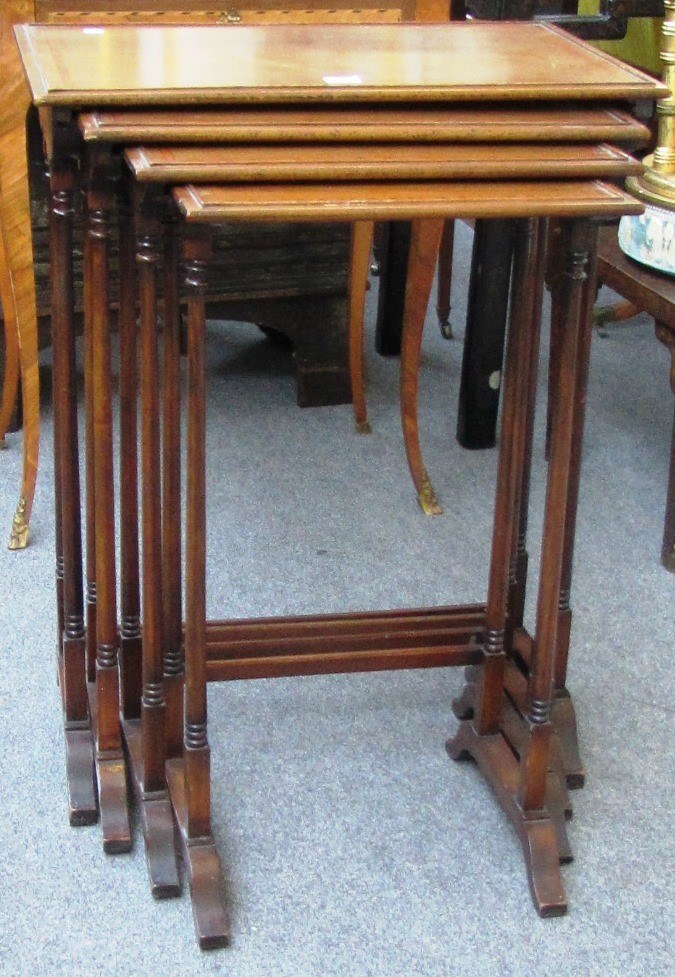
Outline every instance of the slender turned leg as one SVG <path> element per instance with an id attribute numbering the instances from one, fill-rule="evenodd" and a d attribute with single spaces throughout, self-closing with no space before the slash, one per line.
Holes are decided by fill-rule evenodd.
<path id="1" fill-rule="evenodd" d="M 205 494 L 205 393 L 204 358 L 206 269 L 210 255 L 210 237 L 207 229 L 200 229 L 199 236 L 185 241 L 186 281 L 188 292 L 188 407 L 186 531 L 186 613 L 185 644 L 186 666 L 184 759 L 171 759 L 166 766 L 173 803 L 180 829 L 184 859 L 188 869 L 194 921 L 199 944 L 203 950 L 228 944 L 228 924 L 220 892 L 220 862 L 211 832 L 210 817 L 210 754 L 207 736 L 207 714 L 205 572 L 206 541 Z"/>
<path id="2" fill-rule="evenodd" d="M 579 360 L 581 364 L 577 372 L 572 410 L 572 430 L 571 467 L 566 505 L 564 541 L 555 642 L 554 687 L 556 696 L 553 706 L 552 720 L 559 733 L 567 776 L 567 782 L 570 787 L 581 788 L 586 778 L 579 750 L 574 708 L 566 684 L 572 617 L 570 601 L 573 567 L 576 520 L 582 459 L 582 449 L 588 379 L 588 368 L 593 327 L 593 307 L 595 299 L 595 291 L 590 289 L 587 293 L 587 307 L 584 311 L 581 324 Z M 588 271 L 589 278 L 595 282 L 595 259 L 593 255 Z M 563 339 L 561 335 L 558 340 L 561 350 Z M 562 322 L 562 313 L 555 317 Z M 557 387 L 558 379 L 556 375 L 555 382 Z"/>
<path id="3" fill-rule="evenodd" d="M 19 379 L 19 350 L 18 337 L 14 315 L 13 298 L 6 263 L 3 239 L 0 233 L 0 302 L 2 306 L 5 340 L 5 358 L 2 393 L 2 399 L 0 407 L 0 448 L 6 447 L 5 436 L 13 414 L 17 398 Z"/>
<path id="4" fill-rule="evenodd" d="M 445 222 L 439 250 L 437 288 L 437 302 L 436 309 L 440 331 L 442 336 L 447 339 L 453 339 L 453 332 L 450 320 L 450 308 L 454 239 L 454 230 L 455 226 L 453 220 L 446 220 Z"/>
<path id="5" fill-rule="evenodd" d="M 534 430 L 538 369 L 538 357 L 535 352 L 539 350 L 546 255 L 547 221 L 539 221 L 537 265 L 534 271 L 531 348 L 527 403 L 525 410 L 524 455 L 521 480 L 519 485 L 517 502 L 518 520 L 517 532 L 512 542 L 509 596 L 509 619 L 512 632 L 523 626 L 529 556 L 527 550 L 527 536 Z"/>
<path id="6" fill-rule="evenodd" d="M 526 452 L 530 382 L 531 375 L 530 362 L 534 358 L 532 321 L 535 317 L 533 304 L 537 293 L 536 280 L 539 252 L 539 227 L 535 219 L 517 224 L 513 295 L 507 346 L 500 450 L 499 455 L 486 615 L 485 658 L 479 677 L 475 724 L 477 735 L 482 736 L 498 733 L 501 718 L 505 659 L 505 640 L 513 542 L 517 533 L 518 504 Z"/>
<path id="7" fill-rule="evenodd" d="M 119 336 L 120 359 L 119 382 L 120 416 L 120 556 L 121 623 L 120 630 L 120 671 L 122 716 L 126 719 L 140 718 L 142 678 L 141 667 L 140 589 L 139 572 L 137 409 L 138 411 L 138 359 L 136 291 L 135 239 L 130 202 L 121 192 L 118 197 L 119 231 Z"/>
<path id="8" fill-rule="evenodd" d="M 122 749 L 119 709 L 118 636 L 116 594 L 113 463 L 113 450 L 108 253 L 113 196 L 109 187 L 103 185 L 90 188 L 87 195 L 88 213 L 88 270 L 90 275 L 89 296 L 91 319 L 93 411 L 94 480 L 97 602 L 96 609 L 97 638 L 96 665 L 97 750 L 96 755 L 104 850 L 108 853 L 130 851 L 132 841 L 127 800 L 125 760 Z"/>
<path id="9" fill-rule="evenodd" d="M 91 293 L 91 248 L 88 224 L 88 211 L 86 207 L 83 217 L 84 234 L 83 239 L 83 260 L 84 351 L 85 421 L 86 443 L 85 461 L 86 533 L 86 657 L 87 680 L 91 688 L 95 686 L 97 642 L 96 593 L 95 484 L 94 465 L 94 441 L 93 347 Z"/>
<path id="10" fill-rule="evenodd" d="M 559 915 L 567 910 L 560 874 L 560 862 L 571 857 L 563 822 L 570 810 L 565 792 L 552 768 L 550 711 L 552 698 L 554 646 L 558 591 L 561 571 L 567 483 L 571 453 L 571 397 L 574 393 L 577 356 L 583 357 L 583 349 L 579 343 L 580 322 L 588 312 L 585 269 L 586 255 L 579 248 L 592 246 L 585 222 L 573 224 L 573 243 L 567 289 L 565 344 L 562 356 L 568 381 L 568 396 L 562 398 L 564 423 L 556 427 L 552 441 L 554 456 L 550 466 L 538 614 L 537 640 L 532 658 L 532 675 L 525 705 L 518 680 L 519 674 L 510 664 L 503 676 L 508 695 L 497 728 L 484 725 L 493 735 L 479 735 L 480 724 L 494 707 L 494 696 L 487 696 L 490 673 L 486 666 L 474 695 L 478 700 L 476 722 L 464 721 L 448 747 L 452 758 L 474 757 L 517 831 L 523 850 L 533 899 L 540 915 Z M 531 260 L 532 278 L 530 288 L 522 292 L 518 285 L 520 261 L 516 261 L 515 295 L 525 294 L 533 305 L 522 311 L 530 319 L 518 357 L 523 365 L 520 392 L 520 434 L 514 433 L 513 452 L 521 457 L 513 467 L 520 470 L 516 479 L 511 532 L 515 531 L 524 486 L 523 471 L 527 466 L 527 446 L 533 366 L 530 360 L 538 354 L 534 344 L 538 331 L 538 310 L 541 251 Z M 509 391 L 512 380 L 512 348 L 510 331 L 506 371 L 503 425 L 509 425 Z M 509 447 L 503 430 L 500 456 Z M 544 692 L 543 676 L 548 674 L 548 684 Z M 491 610 L 487 609 L 489 634 Z M 513 307 L 520 305 L 514 296 Z"/>
<path id="11" fill-rule="evenodd" d="M 374 222 L 360 221 L 351 224 L 348 295 L 348 323 L 350 374 L 352 390 L 352 399 L 356 428 L 359 433 L 371 433 L 371 428 L 367 418 L 364 373 L 364 309 L 368 278 L 369 263 L 374 231 Z"/>
<path id="12" fill-rule="evenodd" d="M 406 286 L 401 356 L 401 411 L 405 449 L 411 476 L 417 492 L 419 504 L 426 515 L 442 514 L 443 510 L 437 500 L 423 462 L 419 440 L 418 417 L 418 389 L 421 339 L 435 270 L 437 256 L 444 225 L 444 220 L 417 220 L 412 222 L 409 263 Z"/>
<path id="13" fill-rule="evenodd" d="M 165 708 L 163 670 L 163 644 L 160 427 L 157 291 L 157 269 L 160 259 L 160 221 L 153 211 L 152 201 L 141 200 L 137 210 L 137 231 L 136 254 L 141 324 L 141 358 L 140 381 L 142 412 L 142 481 L 142 555 L 143 579 L 142 602 L 143 623 L 142 654 L 142 694 L 140 706 L 140 724 L 127 720 L 125 726 L 135 786 L 140 802 L 140 812 L 152 893 L 157 899 L 177 895 L 180 890 L 174 842 L 173 820 L 165 775 Z"/>
<path id="14" fill-rule="evenodd" d="M 180 372 L 181 320 L 178 275 L 178 237 L 175 222 L 168 219 L 165 224 L 163 319 L 162 427 L 162 589 L 164 624 L 164 682 L 166 701 L 166 757 L 180 756 L 182 752 L 183 726 L 184 664 L 182 622 L 181 537 L 181 487 Z"/>
<path id="15" fill-rule="evenodd" d="M 590 327 L 594 289 L 596 230 L 584 221 L 571 222 L 568 233 L 564 276 L 565 314 L 560 354 L 556 408 L 553 419 L 545 512 L 535 641 L 533 648 L 528 692 L 527 739 L 521 758 L 518 797 L 528 838 L 539 838 L 553 830 L 552 826 L 544 828 L 550 820 L 546 807 L 546 783 L 549 766 L 555 674 L 559 599 L 568 534 L 574 530 L 569 521 L 569 498 L 575 474 L 575 438 L 580 432 L 575 403 L 587 372 L 588 346 L 585 333 Z M 557 914 L 566 911 L 566 902 L 559 875 L 557 846 L 545 844 L 534 849 L 530 863 L 533 898 L 541 914 Z"/>
<path id="16" fill-rule="evenodd" d="M 666 507 L 661 559 L 664 566 L 669 570 L 675 572 L 675 418 L 674 416 Z M 656 321 L 656 336 L 670 351 L 671 358 L 670 375 L 670 384 L 672 392 L 675 396 L 675 333 L 662 322 Z"/>
<path id="17" fill-rule="evenodd" d="M 93 747 L 86 686 L 81 533 L 75 355 L 73 320 L 72 262 L 73 252 L 73 195 L 75 176 L 71 170 L 54 167 L 51 178 L 50 234 L 53 356 L 53 400 L 58 459 L 55 469 L 57 518 L 61 517 L 60 540 L 57 532 L 57 589 L 61 557 L 63 578 L 61 607 L 62 621 L 61 687 L 64 709 L 70 823 L 74 825 L 95 823 L 98 815 L 95 787 Z"/>

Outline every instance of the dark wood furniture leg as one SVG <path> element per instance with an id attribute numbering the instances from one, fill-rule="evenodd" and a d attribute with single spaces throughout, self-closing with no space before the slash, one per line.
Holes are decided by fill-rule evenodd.
<path id="1" fill-rule="evenodd" d="M 364 306 L 368 280 L 370 254 L 373 240 L 375 225 L 373 221 L 358 221 L 351 225 L 349 268 L 348 301 L 348 333 L 351 387 L 353 408 L 356 428 L 358 433 L 370 433 L 371 429 L 367 416 L 364 369 Z"/>
<path id="2" fill-rule="evenodd" d="M 204 355 L 205 323 L 205 293 L 208 263 L 211 256 L 211 236 L 208 228 L 200 228 L 184 244 L 188 306 L 187 318 L 188 340 L 188 394 L 186 540 L 185 711 L 184 755 L 167 761 L 167 777 L 180 832 L 183 856 L 188 871 L 193 914 L 200 949 L 218 948 L 229 943 L 229 926 L 220 891 L 221 866 L 211 829 L 210 810 L 210 751 L 207 735 L 206 619 L 205 587 L 206 575 L 205 446 L 205 378 Z"/>
<path id="3" fill-rule="evenodd" d="M 125 739 L 130 759 L 133 785 L 138 802 L 151 890 L 155 898 L 171 897 L 181 893 L 174 840 L 174 823 L 165 775 L 166 705 L 164 690 L 164 636 L 162 578 L 162 530 L 160 430 L 160 371 L 159 367 L 157 271 L 161 258 L 161 226 L 157 202 L 140 190 L 134 208 L 136 219 L 136 257 L 141 330 L 140 345 L 142 551 L 142 693 L 140 701 L 140 718 L 124 718 Z"/>
<path id="4" fill-rule="evenodd" d="M 447 339 L 452 339 L 454 335 L 450 321 L 451 299 L 451 289 L 453 262 L 454 239 L 455 221 L 447 220 L 444 225 L 443 234 L 441 240 L 438 258 L 437 298 L 436 311 L 440 330 L 443 337 Z"/>
<path id="5" fill-rule="evenodd" d="M 119 217 L 119 351 L 120 358 L 119 395 L 120 424 L 119 429 L 120 458 L 119 463 L 120 485 L 120 674 L 121 712 L 124 720 L 139 720 L 142 689 L 142 652 L 140 608 L 138 501 L 138 339 L 135 252 L 135 238 L 131 205 L 126 193 L 122 190 L 118 193 L 117 210 Z"/>
<path id="6" fill-rule="evenodd" d="M 517 727 L 519 762 L 508 743 L 508 717 L 502 713 L 502 734 L 480 735 L 481 710 L 474 721 L 464 721 L 448 748 L 455 759 L 471 755 L 477 761 L 515 827 L 520 838 L 527 865 L 533 899 L 541 916 L 559 915 L 567 910 L 559 867 L 561 859 L 560 830 L 556 822 L 565 814 L 563 797 L 551 798 L 551 749 L 555 678 L 556 634 L 568 518 L 567 511 L 573 467 L 573 445 L 575 434 L 575 399 L 587 367 L 587 346 L 584 341 L 594 288 L 596 230 L 586 221 L 573 221 L 569 226 L 566 250 L 565 287 L 565 328 L 560 360 L 559 404 L 554 420 L 546 500 L 536 633 L 532 651 L 525 733 Z M 483 685 L 489 674 L 484 665 Z"/>
<path id="7" fill-rule="evenodd" d="M 85 641 L 77 418 L 75 344 L 73 321 L 72 265 L 73 255 L 73 197 L 75 186 L 75 172 L 71 167 L 54 164 L 51 171 L 50 246 L 52 286 L 52 327 L 54 347 L 53 384 L 56 448 L 60 457 L 55 467 L 56 489 L 56 518 L 61 520 L 61 538 L 57 543 L 57 594 L 59 587 L 59 559 L 62 558 L 63 585 L 59 613 L 63 621 L 60 679 L 63 701 L 67 764 L 67 780 L 70 823 L 74 825 L 92 824 L 99 818 L 95 785 L 93 744 L 86 683 Z"/>
<path id="8" fill-rule="evenodd" d="M 478 220 L 475 226 L 468 306 L 459 397 L 457 428 L 457 440 L 464 448 L 481 449 L 494 447 L 496 440 L 496 428 L 501 381 L 513 246 L 513 222 L 508 220 Z"/>
<path id="9" fill-rule="evenodd" d="M 409 261 L 411 230 L 410 222 L 394 221 L 382 226 L 380 253 L 379 291 L 377 308 L 375 345 L 378 353 L 383 356 L 400 356 L 402 337 L 403 310 L 405 299 L 406 275 Z"/>
<path id="10" fill-rule="evenodd" d="M 162 383 L 162 551 L 163 571 L 162 582 L 164 625 L 164 682 L 166 702 L 166 757 L 180 756 L 183 748 L 183 724 L 184 666 L 182 610 L 181 539 L 181 466 L 180 369 L 181 313 L 179 299 L 179 246 L 176 222 L 168 217 L 164 226 L 163 356 Z"/>
<path id="11" fill-rule="evenodd" d="M 86 670 L 90 698 L 94 693 L 96 677 L 97 621 L 96 560 L 95 517 L 95 482 L 94 449 L 95 437 L 94 422 L 93 367 L 92 306 L 91 301 L 91 239 L 88 230 L 88 212 L 85 201 L 83 216 L 83 264 L 84 355 L 85 421 L 85 512 L 86 534 L 85 570 L 86 580 Z"/>
<path id="12" fill-rule="evenodd" d="M 674 417 L 670 458 L 668 488 L 667 492 L 664 529 L 661 558 L 664 566 L 671 572 L 675 572 L 675 415 Z M 670 376 L 670 384 L 672 392 L 675 396 L 675 330 L 657 319 L 656 324 L 656 334 L 658 339 L 666 345 L 670 352 L 671 357 Z"/>
<path id="13" fill-rule="evenodd" d="M 119 711 L 119 674 L 118 669 L 119 639 L 117 615 L 115 551 L 115 523 L 109 293 L 109 244 L 113 197 L 112 189 L 104 176 L 92 180 L 87 191 L 89 252 L 88 267 L 90 274 L 89 292 L 91 316 L 93 422 L 96 563 L 96 617 L 97 631 L 95 711 L 96 719 L 96 758 L 104 849 L 108 854 L 129 851 L 132 841 L 127 798 L 125 758 L 123 754 Z"/>

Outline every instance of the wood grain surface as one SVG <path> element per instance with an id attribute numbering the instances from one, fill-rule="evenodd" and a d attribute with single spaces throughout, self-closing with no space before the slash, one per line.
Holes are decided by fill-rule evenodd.
<path id="1" fill-rule="evenodd" d="M 163 182 L 169 184 L 188 182 L 320 181 L 410 179 L 414 180 L 469 179 L 575 178 L 579 177 L 617 179 L 642 170 L 642 165 L 626 153 L 606 145 L 476 145 L 431 145 L 400 144 L 391 146 L 355 145 L 220 147 L 181 146 L 177 147 L 136 147 L 127 151 L 125 157 L 136 179 L 142 182 Z"/>
<path id="2" fill-rule="evenodd" d="M 650 137 L 649 129 L 624 111 L 615 107 L 589 106 L 577 103 L 563 106 L 504 105 L 442 106 L 420 104 L 395 108 L 379 105 L 365 107 L 335 106 L 329 108 L 315 107 L 310 116 L 305 109 L 255 107 L 191 111 L 163 109 L 88 112 L 80 115 L 79 124 L 85 141 L 103 141 L 129 145 L 148 143 L 318 142 L 434 142 L 438 141 L 467 142 L 614 142 L 645 143 Z"/>
<path id="3" fill-rule="evenodd" d="M 278 102 L 432 101 L 538 100 L 578 98 L 583 100 L 655 98 L 669 93 L 665 85 L 557 29 L 538 23 L 457 22 L 448 24 L 191 26 L 183 27 L 160 26 L 65 27 L 46 25 L 19 25 L 15 32 L 36 105 L 80 106 Z"/>

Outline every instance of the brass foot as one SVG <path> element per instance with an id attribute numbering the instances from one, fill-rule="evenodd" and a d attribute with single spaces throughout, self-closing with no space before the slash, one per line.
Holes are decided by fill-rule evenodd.
<path id="1" fill-rule="evenodd" d="M 452 340 L 454 336 L 453 330 L 450 322 L 448 318 L 439 316 L 439 329 L 442 337 L 447 340 Z"/>
<path id="2" fill-rule="evenodd" d="M 372 434 L 372 427 L 368 421 L 364 421 L 362 422 L 357 422 L 355 423 L 357 433 L 362 434 Z"/>
<path id="3" fill-rule="evenodd" d="M 29 530 L 29 525 L 25 518 L 26 504 L 26 499 L 22 494 L 19 499 L 16 511 L 12 523 L 12 527 L 8 547 L 11 550 L 17 550 L 26 548 L 28 542 Z"/>
<path id="4" fill-rule="evenodd" d="M 427 475 L 425 471 L 422 481 L 422 486 L 418 494 L 418 501 L 421 508 L 425 515 L 441 515 L 444 511 L 438 502 L 436 495 Z"/>

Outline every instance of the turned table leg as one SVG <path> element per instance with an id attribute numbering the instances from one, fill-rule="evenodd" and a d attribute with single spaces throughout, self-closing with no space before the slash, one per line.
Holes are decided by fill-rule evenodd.
<path id="1" fill-rule="evenodd" d="M 119 677 L 118 666 L 119 644 L 116 595 L 114 482 L 113 477 L 113 447 L 109 291 L 109 242 L 113 197 L 112 190 L 102 179 L 100 185 L 92 185 L 87 192 L 88 216 L 88 268 L 90 283 L 88 287 L 92 350 L 90 358 L 92 373 L 95 522 L 96 578 L 96 748 L 96 756 L 104 850 L 110 853 L 127 851 L 132 847 L 127 798 L 125 761 L 122 747 L 119 711 Z"/>
<path id="2" fill-rule="evenodd" d="M 577 475 L 575 451 L 581 448 L 574 443 L 581 430 L 576 402 L 587 374 L 589 347 L 586 333 L 590 329 L 595 283 L 595 255 L 597 232 L 588 222 L 578 221 L 566 227 L 565 269 L 563 277 L 564 329 L 561 339 L 556 407 L 552 423 L 551 450 L 548 475 L 536 627 L 529 678 L 526 745 L 522 754 L 518 798 L 522 814 L 520 837 L 528 864 L 533 897 L 541 915 L 555 915 L 566 911 L 566 902 L 559 872 L 560 857 L 555 836 L 555 829 L 546 806 L 546 786 L 549 767 L 558 646 L 559 604 L 569 537 L 573 530 L 569 502 Z"/>
<path id="3" fill-rule="evenodd" d="M 76 176 L 71 169 L 54 167 L 51 176 L 50 239 L 52 296 L 53 370 L 54 374 L 53 391 L 55 424 L 55 483 L 56 519 L 61 521 L 57 535 L 57 596 L 59 589 L 58 614 L 63 623 L 61 635 L 61 679 L 67 758 L 67 776 L 71 824 L 89 824 L 97 820 L 98 812 L 94 781 L 93 745 L 87 695 L 86 677 L 79 472 L 75 347 L 73 320 L 72 262 L 73 254 L 73 196 Z"/>
<path id="4" fill-rule="evenodd" d="M 186 542 L 185 705 L 184 758 L 168 760 L 167 773 L 172 801 L 180 829 L 183 854 L 189 877 L 193 914 L 198 941 L 202 949 L 215 948 L 229 943 L 229 927 L 220 892 L 221 876 L 220 862 L 211 831 L 210 804 L 210 751 L 207 735 L 206 614 L 205 591 L 206 569 L 205 452 L 205 371 L 204 361 L 206 273 L 211 253 L 210 229 L 202 228 L 184 242 L 188 304 L 187 320 L 188 342 L 188 392 Z"/>
<path id="5" fill-rule="evenodd" d="M 119 234 L 119 353 L 120 357 L 119 384 L 120 417 L 119 434 L 120 456 L 119 462 L 120 482 L 120 662 L 121 708 L 123 719 L 136 719 L 140 718 L 141 686 L 141 638 L 138 507 L 138 420 L 138 355 L 136 293 L 135 238 L 131 205 L 126 195 L 118 193 Z"/>
<path id="6" fill-rule="evenodd" d="M 166 757 L 180 756 L 183 748 L 183 703 L 185 670 L 183 647 L 181 548 L 181 453 L 180 381 L 181 313 L 179 297 L 179 246 L 176 222 L 168 217 L 164 226 L 163 353 L 162 386 L 162 591 L 164 622 L 164 682 L 166 702 Z"/>
<path id="7" fill-rule="evenodd" d="M 160 380 L 158 338 L 157 270 L 161 259 L 161 225 L 152 199 L 140 192 L 135 208 L 136 222 L 136 259 L 141 329 L 140 340 L 142 555 L 142 692 L 140 704 L 140 722 L 126 721 L 125 728 L 131 759 L 134 784 L 138 798 L 152 895 L 158 898 L 174 896 L 180 892 L 174 837 L 174 826 L 165 773 L 166 747 L 166 706 L 164 684 L 164 633 L 162 582 L 162 523 L 160 429 Z"/>
<path id="8" fill-rule="evenodd" d="M 455 705 L 470 714 L 475 704 L 475 720 L 463 722 L 447 749 L 456 760 L 471 755 L 478 763 L 520 836 L 533 898 L 540 915 L 556 915 L 567 911 L 559 864 L 572 858 L 563 824 L 570 808 L 552 751 L 554 682 L 558 602 L 564 557 L 567 501 L 572 476 L 574 423 L 572 408 L 579 377 L 586 368 L 587 349 L 583 342 L 583 332 L 590 313 L 589 296 L 592 292 L 593 260 L 588 275 L 589 253 L 593 254 L 593 237 L 585 221 L 571 225 L 568 265 L 565 278 L 565 340 L 561 355 L 561 405 L 554 427 L 548 484 L 535 642 L 531 653 L 529 687 L 526 691 L 524 678 L 505 658 L 503 649 L 475 675 L 471 673 L 467 694 Z M 525 524 L 521 513 L 526 501 L 533 401 L 535 344 L 539 331 L 539 302 L 541 295 L 541 250 L 534 245 L 528 266 L 531 270 L 530 288 L 523 291 L 523 314 L 529 322 L 521 350 L 513 350 L 513 328 L 509 330 L 498 484 L 513 484 L 502 470 L 502 452 L 514 451 L 513 470 L 518 470 L 511 490 L 501 488 L 512 500 L 511 532 L 520 532 Z M 508 550 L 499 538 L 500 494 L 498 490 L 487 616 L 487 643 L 500 644 L 497 614 L 505 600 L 504 589 L 513 593 L 518 546 L 511 540 Z M 518 403 L 521 420 L 512 434 L 511 446 L 507 439 L 511 414 L 510 401 L 514 358 L 524 363 Z M 523 280 L 519 244 L 515 264 L 514 292 L 517 297 Z M 508 619 L 507 640 L 514 623 Z M 521 306 L 514 296 L 512 307 Z M 533 294 L 527 309 L 528 291 Z M 504 580 L 504 562 L 509 566 Z"/>

